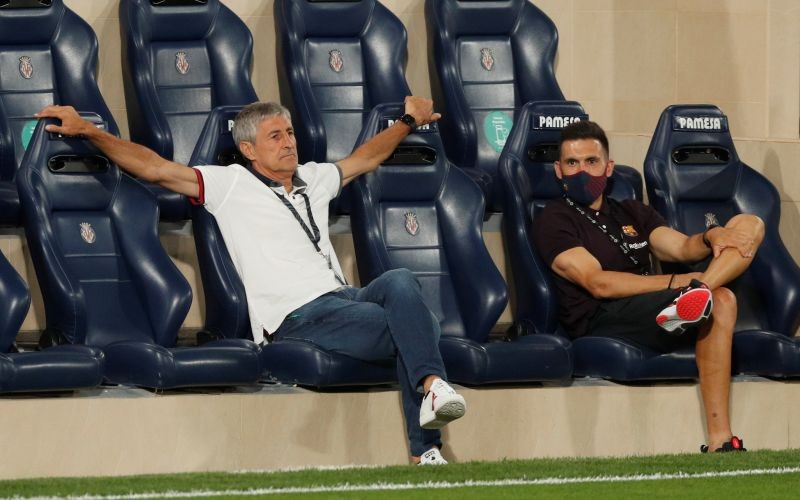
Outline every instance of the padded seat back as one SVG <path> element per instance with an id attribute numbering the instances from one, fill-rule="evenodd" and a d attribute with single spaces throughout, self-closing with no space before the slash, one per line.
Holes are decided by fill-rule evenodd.
<path id="1" fill-rule="evenodd" d="M 515 319 L 522 328 L 521 333 L 554 333 L 558 328 L 558 311 L 555 287 L 550 276 L 550 271 L 537 254 L 530 231 L 532 222 L 547 202 L 562 196 L 562 190 L 555 174 L 554 162 L 559 158 L 558 145 L 562 128 L 575 120 L 585 120 L 589 117 L 578 103 L 569 101 L 536 101 L 524 105 L 519 113 L 518 126 L 513 129 L 499 161 L 499 182 L 504 191 L 504 232 L 514 277 L 515 301 Z M 609 180 L 607 195 L 618 200 L 635 198 L 635 188 L 616 170 Z"/>
<path id="2" fill-rule="evenodd" d="M 183 164 L 188 163 L 208 114 L 214 107 L 225 105 L 245 105 L 258 100 L 249 77 L 252 56 L 252 35 L 244 22 L 218 0 L 120 0 L 120 25 L 122 33 L 123 78 L 127 103 L 131 140 L 148 146 L 166 158 Z"/>
<path id="3" fill-rule="evenodd" d="M 94 32 L 89 25 L 64 5 L 63 0 L 9 0 L 0 3 L 0 63 L 3 69 L 0 79 L 0 181 L 12 181 L 37 122 L 32 114 L 51 104 L 71 105 L 79 110 L 100 114 L 116 134 L 116 125 L 98 89 L 96 77 L 98 43 Z"/>
<path id="4" fill-rule="evenodd" d="M 645 178 L 650 202 L 674 228 L 688 234 L 702 232 L 709 223 L 725 224 L 735 215 L 743 213 L 755 214 L 764 220 L 766 227 L 765 239 L 748 271 L 731 285 L 739 300 L 739 318 L 736 330 L 762 329 L 793 336 L 800 318 L 800 270 L 784 246 L 779 233 L 781 200 L 776 188 L 762 175 L 743 163 L 739 158 L 729 131 L 728 119 L 718 107 L 710 105 L 673 105 L 665 109 L 660 118 L 645 160 Z"/>
<path id="5" fill-rule="evenodd" d="M 215 337 L 230 338 L 252 338 L 246 294 L 244 286 L 234 265 L 215 219 L 203 206 L 194 206 L 192 217 L 193 231 L 203 286 L 206 308 L 205 329 Z M 191 159 L 191 165 L 217 165 L 226 166 L 233 163 L 245 164 L 246 159 L 241 155 L 233 140 L 232 131 L 233 120 L 242 108 L 241 106 L 217 107 L 211 111 Z"/>
<path id="6" fill-rule="evenodd" d="M 14 342 L 30 306 L 30 296 L 24 282 L 5 257 L 0 252 L 0 353 L 8 353 Z"/>
<path id="7" fill-rule="evenodd" d="M 426 302 L 440 321 L 443 335 L 464 337 L 483 343 L 506 305 L 505 285 L 482 240 L 483 197 L 480 189 L 462 170 L 453 167 L 446 159 L 437 126 L 433 124 L 426 129 L 419 129 L 404 140 L 391 157 L 375 172 L 363 176 L 357 179 L 352 218 L 353 236 L 361 282 L 367 283 L 389 269 L 408 267 L 420 281 Z M 376 106 L 369 118 L 358 143 L 363 143 L 401 115 L 404 107 L 400 104 Z"/>
<path id="8" fill-rule="evenodd" d="M 435 100 L 445 106 L 441 127 L 449 159 L 460 167 L 476 167 L 496 177 L 498 159 L 517 117 L 519 107 L 531 100 L 563 100 L 563 95 L 556 81 L 553 67 L 558 39 L 556 26 L 544 13 L 527 0 L 426 0 L 426 17 L 432 52 L 429 58 Z M 488 207 L 493 210 L 501 210 L 500 188 L 496 184 Z"/>
<path id="9" fill-rule="evenodd" d="M 123 340 L 132 340 L 172 347 L 176 343 L 177 332 L 192 302 L 189 285 L 163 250 L 157 232 L 157 208 L 154 198 L 143 185 L 123 173 L 87 141 L 48 134 L 41 123 L 37 128 L 25 156 L 17 179 L 26 225 L 26 234 L 44 300 L 48 330 L 57 332 L 70 342 L 101 346 Z"/>
<path id="10" fill-rule="evenodd" d="M 349 155 L 353 149 L 367 114 L 376 104 L 402 101 L 410 92 L 404 73 L 407 51 L 407 33 L 401 21 L 377 0 L 275 0 L 275 18 L 279 34 L 278 67 L 282 99 L 292 113 L 301 163 L 309 161 L 338 161 Z"/>

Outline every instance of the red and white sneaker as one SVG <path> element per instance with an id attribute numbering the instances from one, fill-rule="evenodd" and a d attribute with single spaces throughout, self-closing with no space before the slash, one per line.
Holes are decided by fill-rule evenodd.
<path id="1" fill-rule="evenodd" d="M 425 429 L 440 429 L 450 422 L 463 416 L 466 410 L 466 403 L 463 397 L 457 393 L 448 383 L 441 379 L 437 379 L 431 386 L 429 391 L 424 397 L 420 409 L 420 413 L 419 422 L 421 427 Z"/>
<path id="2" fill-rule="evenodd" d="M 700 323 L 708 318 L 712 312 L 713 304 L 712 293 L 706 285 L 693 279 L 690 283 L 671 304 L 660 312 L 656 318 L 656 323 L 668 333 L 679 335 L 687 329 Z"/>

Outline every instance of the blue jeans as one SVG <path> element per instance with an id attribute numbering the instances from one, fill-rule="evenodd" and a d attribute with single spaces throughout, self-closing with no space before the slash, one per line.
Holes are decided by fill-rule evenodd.
<path id="1" fill-rule="evenodd" d="M 445 380 L 445 369 L 438 347 L 440 329 L 438 321 L 423 301 L 420 285 L 412 273 L 405 268 L 387 271 L 364 288 L 348 288 L 328 293 L 302 306 L 289 315 L 274 334 L 275 339 L 298 339 L 308 341 L 324 349 L 366 361 L 376 361 L 395 357 L 399 382 L 401 388 L 403 409 L 412 456 L 419 456 L 435 445 L 441 446 L 441 434 L 439 430 L 424 430 L 419 425 L 419 411 L 422 398 L 422 380 L 429 375 L 437 375 Z"/>

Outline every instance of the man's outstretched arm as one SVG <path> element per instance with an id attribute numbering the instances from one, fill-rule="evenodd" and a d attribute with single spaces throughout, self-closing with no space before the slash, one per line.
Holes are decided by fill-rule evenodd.
<path id="1" fill-rule="evenodd" d="M 398 120 L 395 124 L 381 132 L 355 150 L 351 155 L 337 163 L 342 171 L 342 182 L 344 186 L 362 174 L 375 170 L 382 162 L 388 158 L 400 143 L 412 130 L 408 125 Z M 417 126 L 424 125 L 438 120 L 442 115 L 433 112 L 433 102 L 429 99 L 407 95 L 405 99 L 405 113 L 414 116 Z"/>
<path id="2" fill-rule="evenodd" d="M 45 129 L 49 132 L 62 134 L 68 136 L 83 136 L 104 153 L 113 162 L 128 173 L 142 180 L 157 184 L 169 190 L 195 198 L 199 197 L 199 186 L 197 176 L 194 170 L 180 164 L 167 160 L 148 148 L 119 138 L 105 131 L 98 129 L 95 125 L 80 117 L 74 108 L 67 106 L 48 106 L 34 116 L 38 118 L 55 118 L 61 121 L 60 125 L 48 125 Z"/>
<path id="3" fill-rule="evenodd" d="M 574 247 L 558 254 L 551 265 L 552 270 L 561 277 L 584 288 L 594 297 L 598 299 L 617 299 L 665 289 L 687 286 L 691 280 L 699 278 L 702 273 L 692 273 L 672 275 L 653 275 L 643 276 L 627 272 L 607 271 L 603 269 L 599 261 L 584 247 Z"/>

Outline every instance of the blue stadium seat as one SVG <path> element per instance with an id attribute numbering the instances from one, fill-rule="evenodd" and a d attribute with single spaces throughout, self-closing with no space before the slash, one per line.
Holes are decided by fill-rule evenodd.
<path id="1" fill-rule="evenodd" d="M 464 384 L 480 384 L 560 380 L 569 378 L 573 372 L 569 341 L 554 335 L 527 336 L 512 342 L 490 342 L 489 334 L 507 303 L 506 285 L 491 258 L 482 239 L 483 196 L 477 185 L 461 170 L 452 166 L 445 155 L 436 124 L 409 136 L 379 169 L 358 179 L 351 220 L 360 279 L 365 284 L 389 269 L 408 268 L 418 277 L 428 305 L 440 321 L 442 332 L 440 347 L 450 380 Z M 360 143 L 374 135 L 402 114 L 402 104 L 376 106 L 368 119 Z"/>
<path id="2" fill-rule="evenodd" d="M 707 220 L 713 218 L 722 226 L 736 214 L 747 213 L 758 215 L 766 224 L 765 238 L 748 271 L 729 286 L 738 297 L 738 316 L 733 345 L 733 372 L 778 377 L 800 376 L 800 344 L 794 335 L 800 323 L 800 269 L 786 249 L 779 234 L 781 200 L 778 191 L 767 179 L 740 160 L 729 131 L 727 117 L 714 105 L 672 105 L 662 113 L 645 160 L 645 177 L 649 198 L 653 206 L 678 230 L 690 234 L 703 231 Z"/>
<path id="3" fill-rule="evenodd" d="M 86 141 L 49 135 L 40 124 L 35 131 L 17 178 L 26 227 L 26 235 L 44 300 L 47 325 L 43 338 L 55 344 L 81 344 L 102 348 L 106 358 L 105 376 L 110 382 L 159 389 L 169 389 L 189 386 L 236 385 L 256 382 L 260 372 L 258 347 L 254 343 L 240 339 L 219 340 L 201 347 L 175 347 L 178 330 L 188 311 L 192 297 L 190 287 L 161 246 L 157 231 L 157 206 L 154 198 L 142 184 L 126 175 Z"/>
<path id="4" fill-rule="evenodd" d="M 101 115 L 112 131 L 117 132 L 116 125 L 101 95 L 96 82 L 98 43 L 94 32 L 90 26 L 64 5 L 63 1 L 12 0 L 0 2 L 0 58 L 3 62 L 3 73 L 0 79 L 0 225 L 18 226 L 21 222 L 21 212 L 14 178 L 36 123 L 32 115 L 49 104 L 71 105 L 80 110 L 94 112 Z"/>
<path id="5" fill-rule="evenodd" d="M 528 103 L 519 111 L 518 126 L 513 129 L 499 162 L 499 179 L 505 192 L 504 233 L 514 280 L 515 302 L 515 333 L 519 336 L 548 334 L 565 335 L 558 322 L 558 308 L 557 293 L 548 268 L 538 255 L 530 233 L 532 222 L 547 202 L 563 195 L 556 179 L 553 164 L 558 157 L 557 147 L 561 128 L 574 119 L 589 119 L 579 103 L 566 101 L 542 101 Z M 615 339 L 598 337 L 583 337 L 573 341 L 575 375 L 596 377 L 622 381 L 697 378 L 693 351 L 659 354 Z M 608 195 L 617 200 L 633 198 L 636 194 L 628 181 L 615 170 L 610 181 Z"/>
<path id="6" fill-rule="evenodd" d="M 407 51 L 407 32 L 401 21 L 377 0 L 365 0 L 344 2 L 335 0 L 276 0 L 274 5 L 279 47 L 278 66 L 282 100 L 292 113 L 301 161 L 334 162 L 347 157 L 353 149 L 367 114 L 377 103 L 400 102 L 411 93 L 404 74 Z M 333 213 L 350 213 L 351 189 L 349 185 L 332 205 Z"/>
<path id="7" fill-rule="evenodd" d="M 489 176 L 487 207 L 492 211 L 503 211 L 502 188 L 496 178 L 499 157 L 513 124 L 517 122 L 519 108 L 528 101 L 564 100 L 554 72 L 554 63 L 559 34 L 551 19 L 528 0 L 426 0 L 426 19 L 428 27 L 430 76 L 435 101 L 446 106 L 441 123 L 442 136 L 450 161 L 460 167 L 475 167 Z M 642 188 L 641 177 L 635 169 L 620 165 L 619 174 L 628 177 L 641 200 Z"/>
<path id="8" fill-rule="evenodd" d="M 252 338 L 246 295 L 242 282 L 228 252 L 214 217 L 202 207 L 196 207 L 192 219 L 195 241 L 205 296 L 206 313 L 204 338 Z M 293 340 L 280 340 L 264 346 L 261 350 L 261 360 L 265 379 L 319 388 L 341 386 L 388 384 L 396 381 L 395 364 L 393 358 L 384 364 L 365 362 L 323 350 L 312 344 Z M 235 162 L 241 164 L 244 160 L 234 144 L 229 125 L 242 107 L 229 106 L 213 109 L 201 134 L 191 161 L 191 165 L 221 165 L 220 168 Z"/>
<path id="9" fill-rule="evenodd" d="M 149 147 L 164 157 L 183 164 L 188 163 L 208 114 L 216 106 L 248 104 L 257 100 L 249 75 L 252 57 L 252 35 L 244 22 L 218 0 L 187 1 L 183 0 L 120 0 L 119 10 L 122 39 L 123 75 L 131 139 Z M 185 197 L 156 186 L 147 186 L 158 197 L 162 220 L 178 220 L 190 218 L 191 210 Z"/>
<path id="10" fill-rule="evenodd" d="M 54 346 L 38 352 L 16 352 L 14 341 L 30 305 L 30 297 L 23 281 L 3 255 L 0 253 L 0 393 L 44 391 L 64 391 L 94 387 L 102 383 L 104 356 L 100 349 L 84 346 Z"/>

